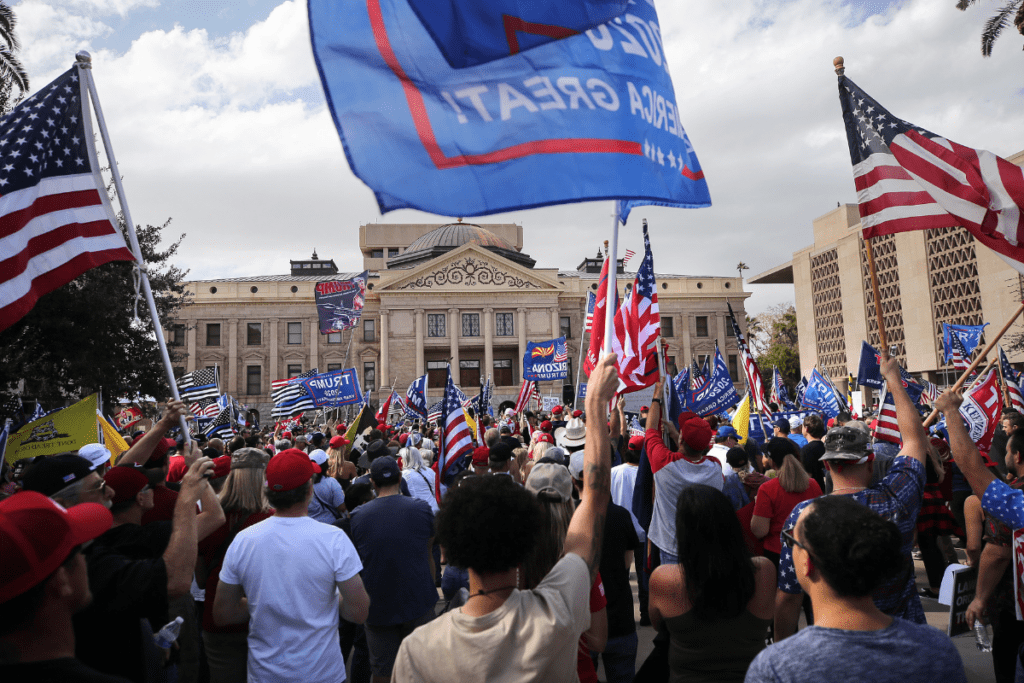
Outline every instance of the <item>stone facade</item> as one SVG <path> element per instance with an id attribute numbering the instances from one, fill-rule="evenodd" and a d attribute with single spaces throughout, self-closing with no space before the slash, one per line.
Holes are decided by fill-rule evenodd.
<path id="1" fill-rule="evenodd" d="M 401 395 L 416 376 L 442 370 L 449 361 L 455 380 L 470 396 L 476 392 L 478 379 L 490 375 L 496 384 L 495 403 L 515 397 L 521 381 L 522 359 L 527 341 L 541 341 L 566 334 L 571 367 L 568 384 L 575 384 L 581 344 L 589 344 L 589 336 L 582 336 L 587 292 L 596 290 L 599 275 L 591 257 L 575 270 L 532 268 L 499 255 L 502 248 L 521 251 L 522 227 L 502 225 L 484 239 L 469 239 L 411 267 L 382 268 L 378 249 L 396 249 L 405 262 L 416 261 L 405 248 L 440 226 L 369 224 L 360 227 L 360 244 L 369 278 L 362 318 L 356 329 L 331 336 L 319 335 L 313 289 L 317 280 L 350 278 L 358 273 L 334 273 L 333 262 L 292 262 L 292 274 L 186 282 L 193 299 L 167 336 L 180 342 L 187 354 L 181 371 L 217 365 L 221 370 L 221 388 L 258 411 L 264 420 L 270 415 L 270 382 L 315 367 L 321 370 L 355 367 L 364 389 L 372 387 L 374 400 L 386 397 L 392 382 Z M 717 340 L 742 394 L 742 370 L 738 366 L 736 343 L 728 323 L 727 301 L 742 321 L 746 294 L 738 277 L 706 277 L 657 274 L 658 296 L 669 356 L 682 367 L 692 358 L 712 354 Z M 296 263 L 331 266 L 317 275 L 305 275 Z M 543 395 L 561 395 L 561 381 L 541 384 Z M 620 298 L 632 284 L 634 273 L 619 274 Z M 434 374 L 428 391 L 431 402 L 442 394 Z M 388 246 L 400 236 L 406 244 Z"/>

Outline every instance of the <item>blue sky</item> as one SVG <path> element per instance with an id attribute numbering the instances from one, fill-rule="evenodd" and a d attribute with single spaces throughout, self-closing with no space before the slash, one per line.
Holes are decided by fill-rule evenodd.
<path id="1" fill-rule="evenodd" d="M 360 267 L 356 236 L 359 223 L 441 221 L 446 219 L 406 209 L 380 216 L 371 192 L 350 171 L 325 106 L 309 46 L 304 0 L 22 0 L 13 4 L 24 44 L 22 57 L 37 88 L 69 67 L 77 50 L 88 49 L 94 54 L 95 74 L 134 216 L 142 224 L 174 219 L 171 232 L 188 234 L 177 261 L 197 278 L 284 273 L 289 258 L 305 258 L 314 248 L 349 271 Z M 705 170 L 714 206 L 696 212 L 651 207 L 634 216 L 649 218 L 657 272 L 731 276 L 739 259 L 751 265 L 751 275 L 782 263 L 811 242 L 811 221 L 843 202 L 857 201 L 830 60 L 842 53 L 851 78 L 896 115 L 962 143 L 1007 156 L 1024 149 L 1024 95 L 1021 90 L 1022 37 L 1008 30 L 989 60 L 980 56 L 979 33 L 996 0 L 979 3 L 967 12 L 955 10 L 955 0 L 735 0 L 697 3 L 665 0 L 657 3 L 681 118 Z M 525 249 L 543 267 L 572 267 L 604 240 L 610 207 L 599 202 L 508 213 L 479 221 L 516 222 L 524 225 Z M 755 286 L 748 308 L 754 311 L 794 298 L 791 286 Z M 632 220 L 620 248 L 642 249 L 638 220 Z"/>

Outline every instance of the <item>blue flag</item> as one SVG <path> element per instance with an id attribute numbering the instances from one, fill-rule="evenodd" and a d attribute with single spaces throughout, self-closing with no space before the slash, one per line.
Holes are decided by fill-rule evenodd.
<path id="1" fill-rule="evenodd" d="M 721 412 L 726 408 L 740 402 L 740 397 L 736 392 L 728 366 L 716 346 L 714 361 L 710 371 L 710 377 L 705 385 L 692 393 L 689 404 L 689 409 L 701 416 L 713 415 Z"/>
<path id="2" fill-rule="evenodd" d="M 473 0 L 407 0 L 450 65 L 455 68 L 473 66 L 512 55 L 557 40 L 577 35 L 623 14 L 630 3 L 626 0 L 561 0 L 557 3 L 546 0 L 488 0 L 484 2 Z"/>
<path id="3" fill-rule="evenodd" d="M 880 368 L 881 358 L 880 353 L 866 341 L 862 341 L 862 347 L 858 370 L 857 385 L 866 386 L 877 389 L 883 389 L 885 381 L 881 374 Z M 920 388 L 917 390 L 918 398 L 924 386 L 918 384 L 905 368 L 900 366 L 900 373 L 905 387 L 911 384 Z"/>
<path id="4" fill-rule="evenodd" d="M 651 1 L 631 4 L 631 20 L 600 25 L 586 33 L 536 47 L 527 52 L 466 69 L 452 69 L 406 0 L 310 0 L 308 4 L 312 47 L 332 116 L 353 172 L 374 191 L 381 213 L 408 207 L 445 215 L 473 216 L 553 204 L 602 199 L 621 199 L 620 218 L 625 221 L 633 205 L 656 204 L 685 208 L 709 207 L 710 198 L 701 166 L 680 121 L 673 86 L 666 67 L 656 12 Z"/>
<path id="5" fill-rule="evenodd" d="M 301 382 L 316 408 L 325 407 L 338 407 L 363 402 L 364 398 L 360 391 L 359 384 L 355 369 L 350 368 L 315 375 L 301 380 Z"/>
<path id="6" fill-rule="evenodd" d="M 819 411 L 830 418 L 835 418 L 840 412 L 842 403 L 833 386 L 815 367 L 803 396 L 802 404 L 804 407 Z"/>
<path id="7" fill-rule="evenodd" d="M 795 388 L 795 404 L 803 406 L 803 399 L 808 383 L 807 377 L 801 377 L 800 381 Z"/>
<path id="8" fill-rule="evenodd" d="M 944 363 L 948 363 L 952 355 L 952 345 L 950 337 L 953 333 L 958 337 L 963 345 L 966 354 L 964 359 L 969 359 L 976 347 L 980 344 L 981 338 L 984 328 L 988 323 L 981 325 L 974 326 L 968 325 L 958 325 L 943 323 L 943 341 Z"/>
<path id="9" fill-rule="evenodd" d="M 565 336 L 541 342 L 528 342 L 523 360 L 523 379 L 530 381 L 547 381 L 563 379 L 567 377 L 568 356 Z"/>
<path id="10" fill-rule="evenodd" d="M 426 389 L 428 376 L 424 374 L 412 382 L 406 392 L 406 412 L 422 418 L 427 418 Z"/>
<path id="11" fill-rule="evenodd" d="M 688 377 L 683 377 L 683 373 L 679 373 L 674 380 L 667 382 L 667 387 L 669 394 L 669 401 L 666 407 L 669 418 L 673 425 L 677 425 L 679 415 L 683 412 L 688 409 L 689 402 Z M 681 385 L 684 389 L 680 390 Z"/>

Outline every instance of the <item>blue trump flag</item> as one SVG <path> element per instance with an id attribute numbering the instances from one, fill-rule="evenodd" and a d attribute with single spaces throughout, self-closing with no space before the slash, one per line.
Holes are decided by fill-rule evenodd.
<path id="1" fill-rule="evenodd" d="M 818 410 L 830 418 L 834 418 L 839 414 L 841 403 L 832 384 L 814 367 L 802 400 L 803 407 Z"/>
<path id="2" fill-rule="evenodd" d="M 948 363 L 952 355 L 952 345 L 950 336 L 955 333 L 962 343 L 966 354 L 965 359 L 969 359 L 976 347 L 980 344 L 981 338 L 984 328 L 988 323 L 981 325 L 974 326 L 968 325 L 958 325 L 943 323 L 943 341 L 944 363 Z"/>
<path id="3" fill-rule="evenodd" d="M 885 386 L 885 381 L 881 374 L 880 368 L 881 358 L 880 353 L 866 341 L 862 341 L 862 347 L 858 370 L 857 384 L 881 390 Z M 916 382 L 906 369 L 899 367 L 904 386 L 913 385 L 917 386 Z M 917 392 L 919 396 L 923 389 L 923 385 Z"/>
<path id="4" fill-rule="evenodd" d="M 316 407 L 337 407 L 359 403 L 363 401 L 355 369 L 350 368 L 315 375 L 311 377 L 300 380 Z"/>
<path id="5" fill-rule="evenodd" d="M 567 378 L 568 355 L 565 337 L 563 336 L 558 338 L 542 342 L 528 342 L 523 360 L 523 378 L 528 381 L 549 381 Z"/>
<path id="6" fill-rule="evenodd" d="M 626 18 L 486 64 L 462 69 L 452 69 L 406 0 L 308 0 L 312 48 L 332 116 L 353 172 L 374 191 L 381 213 L 408 207 L 445 215 L 473 216 L 553 204 L 604 199 L 624 200 L 619 209 L 623 222 L 634 205 L 655 204 L 686 208 L 709 207 L 710 199 L 699 161 L 682 126 L 662 47 L 657 15 L 651 2 L 636 2 Z"/>
<path id="7" fill-rule="evenodd" d="M 680 414 L 688 409 L 689 400 L 688 377 L 688 372 L 684 383 L 678 382 L 680 375 L 666 383 L 669 395 L 668 405 L 666 407 L 669 419 L 673 425 L 678 425 L 678 419 Z M 684 389 L 680 390 L 681 385 Z"/>
<path id="8" fill-rule="evenodd" d="M 450 65 L 455 68 L 477 65 L 514 54 L 557 40 L 575 35 L 611 20 L 624 13 L 629 4 L 629 0 L 521 0 L 407 0 Z"/>
<path id="9" fill-rule="evenodd" d="M 413 381 L 407 390 L 406 395 L 406 412 L 422 418 L 427 418 L 426 390 L 428 377 L 425 373 Z"/>
<path id="10" fill-rule="evenodd" d="M 740 402 L 740 398 L 736 392 L 728 367 L 720 352 L 716 347 L 713 364 L 710 371 L 710 376 L 706 384 L 698 390 L 694 390 L 691 395 L 688 408 L 702 417 L 720 413 L 726 408 Z"/>

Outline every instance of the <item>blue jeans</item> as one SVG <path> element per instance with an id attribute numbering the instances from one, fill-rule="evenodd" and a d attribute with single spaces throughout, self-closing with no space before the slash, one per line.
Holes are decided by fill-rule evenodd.
<path id="1" fill-rule="evenodd" d="M 660 565 L 675 564 L 679 564 L 678 556 L 672 553 L 662 550 L 660 550 Z"/>
<path id="2" fill-rule="evenodd" d="M 604 651 L 600 653 L 592 653 L 591 655 L 596 671 L 598 664 L 598 658 L 602 657 L 605 667 L 605 675 L 607 683 L 630 683 L 634 679 L 636 672 L 636 660 L 638 645 L 638 634 L 634 632 L 626 635 L 608 638 Z"/>

